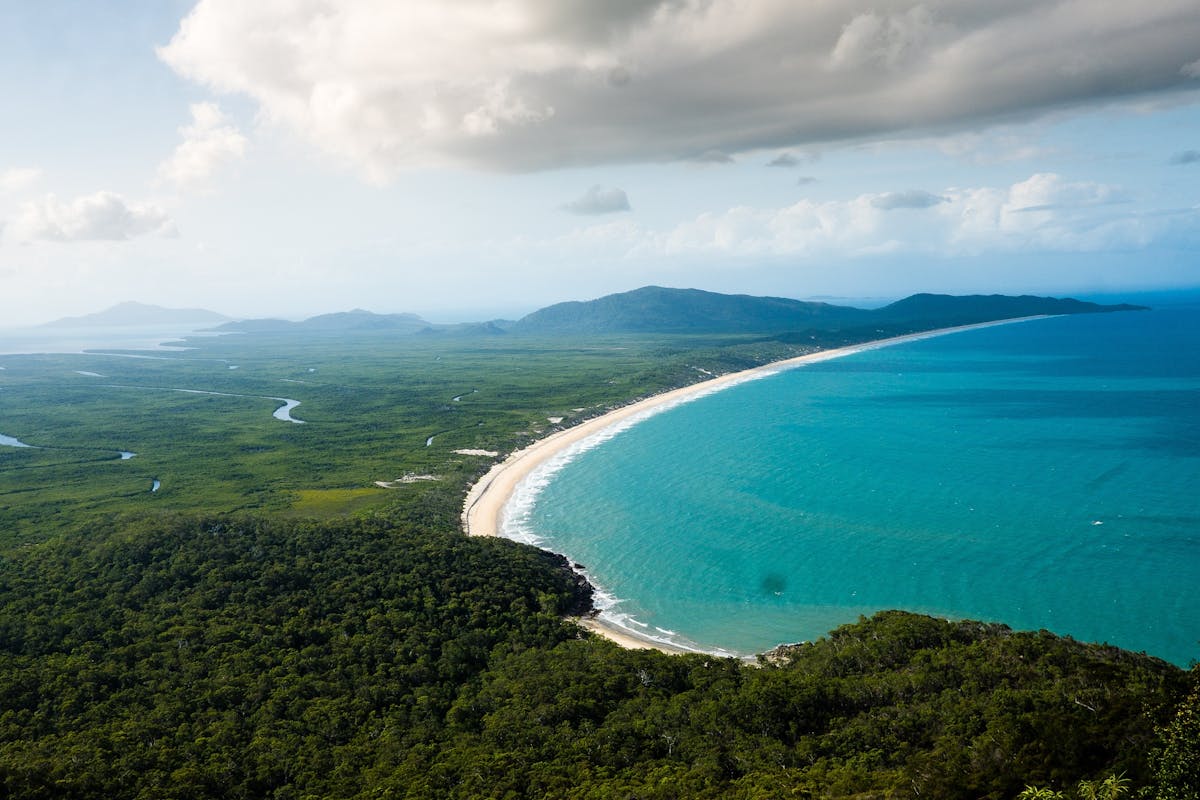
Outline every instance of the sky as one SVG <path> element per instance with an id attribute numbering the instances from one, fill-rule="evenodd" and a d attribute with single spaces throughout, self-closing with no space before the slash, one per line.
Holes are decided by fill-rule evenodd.
<path id="1" fill-rule="evenodd" d="M 233 316 L 301 317 L 352 308 L 421 314 L 434 322 L 513 318 L 555 301 L 592 298 L 651 284 L 739 293 L 868 302 L 920 292 L 1082 294 L 1200 286 L 1200 5 L 1194 0 L 930 0 L 916 3 L 855 0 L 369 0 L 0 0 L 0 326 L 30 325 L 131 300 L 173 307 L 203 307 Z"/>

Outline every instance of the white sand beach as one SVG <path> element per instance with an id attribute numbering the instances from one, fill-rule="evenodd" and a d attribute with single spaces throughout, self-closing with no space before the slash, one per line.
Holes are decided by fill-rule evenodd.
<path id="1" fill-rule="evenodd" d="M 1045 318 L 1040 315 L 925 331 L 841 348 L 831 349 L 770 363 L 753 369 L 727 374 L 646 398 L 553 434 L 509 455 L 505 460 L 497 464 L 472 487 L 466 498 L 462 515 L 462 524 L 467 534 L 475 536 L 502 535 L 505 509 L 519 485 L 533 470 L 570 447 L 621 423 L 737 384 L 781 371 L 873 349 L 970 330 Z M 686 652 L 665 646 L 658 642 L 641 639 L 626 629 L 605 625 L 603 619 L 595 618 L 582 621 L 585 627 L 627 647 L 655 648 L 670 652 Z"/>
<path id="2" fill-rule="evenodd" d="M 598 617 L 586 617 L 578 620 L 580 626 L 595 634 L 603 637 L 627 649 L 651 649 L 670 654 L 679 654 L 693 652 L 682 648 L 674 647 L 663 642 L 653 641 L 636 636 L 623 629 L 607 624 Z"/>

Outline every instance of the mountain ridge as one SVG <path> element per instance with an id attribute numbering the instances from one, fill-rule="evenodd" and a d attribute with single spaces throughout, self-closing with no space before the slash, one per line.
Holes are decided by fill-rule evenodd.
<path id="1" fill-rule="evenodd" d="M 842 324 L 855 320 L 864 313 L 860 309 L 779 297 L 722 294 L 700 290 L 648 286 L 626 292 L 608 295 L 591 301 L 570 301 L 545 307 L 518 320 L 511 330 L 517 333 L 537 332 L 606 333 L 723 333 L 768 332 L 817 323 Z"/>
<path id="2" fill-rule="evenodd" d="M 215 330 L 250 333 L 301 332 L 339 332 L 392 331 L 402 333 L 416 333 L 433 325 L 415 314 L 407 313 L 379 314 L 361 309 L 353 309 L 349 311 L 322 314 L 297 321 L 269 318 L 234 321 L 218 326 Z"/>
<path id="3" fill-rule="evenodd" d="M 85 327 L 124 327 L 144 325 L 175 324 L 198 324 L 213 325 L 230 321 L 230 317 L 206 309 L 194 308 L 171 308 L 132 301 L 125 301 L 98 312 L 77 316 L 64 317 L 41 325 L 42 328 Z"/>
<path id="4" fill-rule="evenodd" d="M 566 301 L 543 307 L 515 321 L 500 320 L 438 325 L 412 313 L 380 314 L 361 309 L 321 314 L 298 321 L 273 318 L 234 319 L 202 309 L 171 309 L 128 301 L 94 314 L 60 319 L 43 327 L 126 326 L 144 324 L 205 324 L 220 332 L 263 333 L 352 333 L 439 334 L 455 336 L 644 334 L 746 334 L 781 335 L 798 332 L 863 330 L 873 326 L 934 328 L 1028 316 L 1142 310 L 1146 307 L 1128 304 L 1104 305 L 1074 299 L 1023 295 L 955 295 L 918 293 L 879 308 L 868 309 L 781 297 L 715 293 L 699 289 L 646 286 L 585 301 Z"/>
<path id="5" fill-rule="evenodd" d="M 1146 307 L 1127 304 L 1105 305 L 1069 298 L 1059 298 L 1030 295 L 953 295 L 918 293 L 870 312 L 878 318 L 896 322 L 932 316 L 957 316 L 970 321 L 982 321 L 986 318 L 999 319 L 1041 315 L 1058 315 L 1084 313 L 1104 313 L 1120 311 L 1146 310 Z"/>
<path id="6" fill-rule="evenodd" d="M 820 302 L 742 295 L 728 295 L 693 289 L 678 289 L 650 286 L 589 301 L 571 301 L 547 306 L 520 319 L 511 327 L 513 333 L 564 334 L 631 333 L 781 333 L 808 329 L 839 330 L 877 324 L 935 324 L 939 327 L 1029 316 L 1140 310 L 1146 307 L 1124 304 L 1107 306 L 1073 299 L 1032 296 L 915 294 L 881 308 L 869 310 Z"/>

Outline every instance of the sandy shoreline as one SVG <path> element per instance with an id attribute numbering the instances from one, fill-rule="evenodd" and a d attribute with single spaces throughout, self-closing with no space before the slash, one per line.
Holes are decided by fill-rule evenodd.
<path id="1" fill-rule="evenodd" d="M 1044 315 L 1002 320 L 932 330 L 827 350 L 774 362 L 747 370 L 728 374 L 677 389 L 664 392 L 622 407 L 553 434 L 509 455 L 505 460 L 497 464 L 471 488 L 465 500 L 461 519 L 465 532 L 474 536 L 501 535 L 504 510 L 519 485 L 535 469 L 563 451 L 618 424 L 665 409 L 727 387 L 785 370 L 878 348 L 970 330 L 1045 318 Z M 640 638 L 626 629 L 607 625 L 600 619 L 592 618 L 581 621 L 585 627 L 626 647 L 654 648 L 669 652 L 687 652 L 655 641 Z"/>

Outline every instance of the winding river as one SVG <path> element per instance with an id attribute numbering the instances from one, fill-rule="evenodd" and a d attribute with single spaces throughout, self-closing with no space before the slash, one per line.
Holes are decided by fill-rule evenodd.
<path id="1" fill-rule="evenodd" d="M 305 424 L 304 420 L 294 418 L 291 413 L 301 402 L 291 398 L 224 393 L 212 391 L 167 387 L 145 387 L 113 385 L 108 388 L 125 388 L 179 392 L 184 393 L 270 400 L 282 403 L 271 415 L 275 419 L 296 424 Z M 14 437 L 0 434 L 0 446 L 23 448 L 38 449 L 37 446 L 27 444 Z M 120 460 L 128 460 L 134 458 L 136 453 L 129 451 L 119 451 Z M 430 441 L 427 445 L 433 441 L 431 436 Z"/>
<path id="2" fill-rule="evenodd" d="M 114 385 L 109 388 L 139 389 L 149 391 L 167 391 L 183 393 L 216 396 L 272 400 L 283 404 L 272 413 L 273 418 L 283 421 L 298 424 L 305 424 L 305 421 L 291 416 L 291 411 L 300 405 L 300 401 L 289 398 L 270 396 L 249 395 L 202 390 L 171 387 L 149 387 L 126 385 Z"/>

